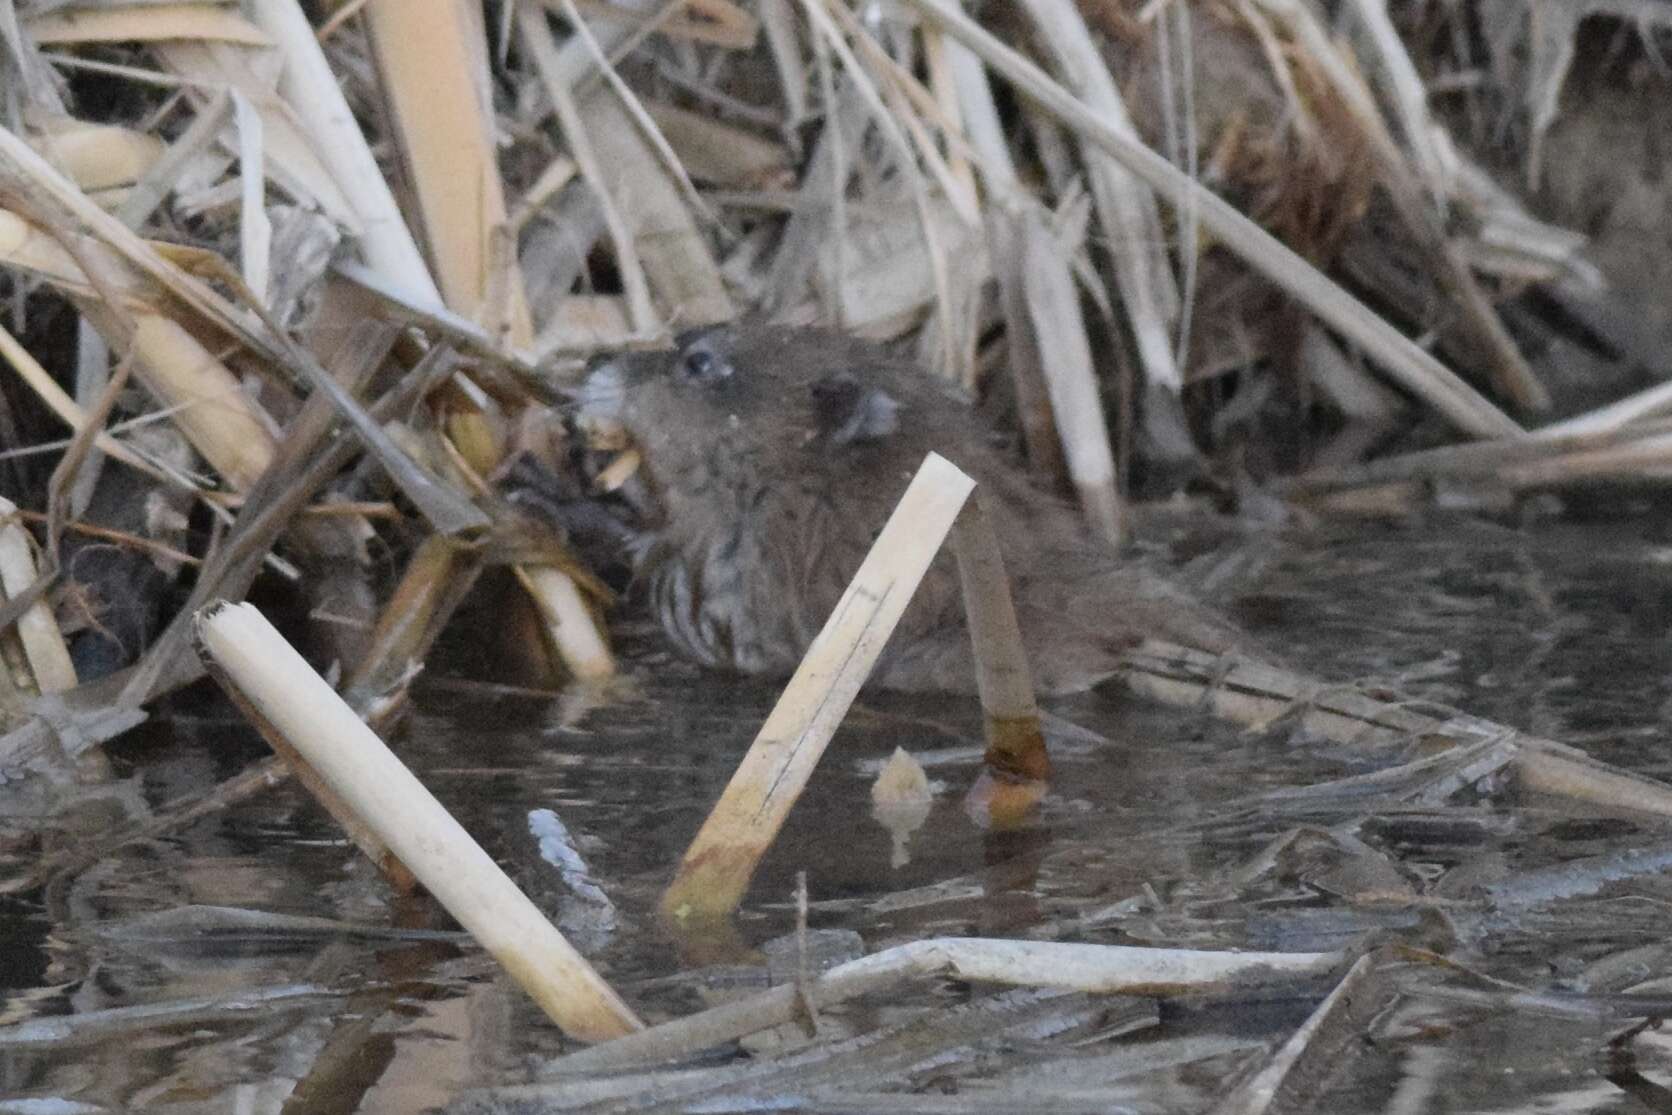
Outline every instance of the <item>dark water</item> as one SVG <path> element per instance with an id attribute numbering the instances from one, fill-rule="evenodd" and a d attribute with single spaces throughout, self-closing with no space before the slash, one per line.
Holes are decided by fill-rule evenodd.
<path id="1" fill-rule="evenodd" d="M 1344 806 L 1303 816 L 1261 804 L 1267 792 L 1365 773 L 1395 760 L 1340 744 L 1245 732 L 1195 712 L 1157 708 L 1105 691 L 1051 705 L 1053 714 L 1103 738 L 1065 729 L 1055 741 L 1057 777 L 1035 825 L 1015 833 L 985 832 L 960 802 L 977 771 L 978 711 L 961 701 L 867 697 L 851 716 L 757 878 L 733 941 L 698 950 L 663 933 L 653 916 L 659 891 L 776 695 L 771 686 L 716 679 L 672 661 L 644 638 L 632 639 L 634 693 L 594 710 L 430 680 L 397 750 L 649 1021 L 700 1009 L 704 993 L 684 973 L 712 962 L 746 962 L 757 945 L 794 930 L 796 874 L 806 872 L 813 928 L 857 930 L 869 951 L 929 935 L 980 935 L 1226 949 L 1327 950 L 1375 938 L 1430 948 L 1476 973 L 1533 991 L 1672 993 L 1672 880 L 1657 873 L 1623 879 L 1585 897 L 1483 909 L 1463 899 L 1545 867 L 1668 841 L 1659 825 L 1554 800 L 1460 799 L 1428 806 Z M 424 900 L 395 901 L 307 797 L 289 785 L 0 904 L 0 1111 L 412 1111 L 443 1102 L 463 1088 L 528 1081 L 563 1040 L 467 941 Z M 1187 577 L 1207 586 L 1265 641 L 1320 677 L 1375 681 L 1572 744 L 1635 771 L 1672 779 L 1665 739 L 1672 587 L 1672 529 L 1658 513 L 1611 525 L 1572 523 L 1517 530 L 1456 519 L 1417 528 L 1360 527 L 1210 544 L 1185 533 L 1169 539 Z M 1652 1030 L 1609 1047 L 1630 1021 L 1443 994 L 1490 985 L 1438 969 L 1404 987 L 1311 1107 L 1331 1111 L 1671 1111 L 1653 1090 L 1672 1078 L 1672 1041 Z M 1327 986 L 1199 999 L 1166 1008 L 1158 1025 L 1041 1063 L 1037 1055 L 989 1064 L 959 1087 L 1098 1098 L 1107 1110 L 1207 1110 L 1306 1018 Z M 110 817 L 223 779 L 260 750 L 233 720 L 182 718 L 120 749 L 131 798 L 107 804 Z M 928 819 L 902 847 L 869 813 L 875 765 L 899 746 L 922 757 L 941 789 Z M 577 901 L 537 850 L 528 819 L 539 809 L 561 817 L 613 909 Z M 54 1017 L 194 1000 L 206 1006 L 156 1023 L 123 1015 L 71 1036 L 45 1028 Z M 182 917 L 192 905 L 337 920 L 375 933 L 289 922 L 255 927 Z M 979 993 L 956 985 L 922 992 L 950 1003 Z M 1248 868 L 1283 840 L 1277 870 Z M 32 851 L 20 835 L 6 862 L 25 862 Z M 1365 901 L 1392 886 L 1409 901 Z"/>

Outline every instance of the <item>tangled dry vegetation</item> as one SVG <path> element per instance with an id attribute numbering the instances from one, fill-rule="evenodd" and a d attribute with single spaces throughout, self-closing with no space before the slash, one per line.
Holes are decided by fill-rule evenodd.
<path id="1" fill-rule="evenodd" d="M 1490 494 L 1602 477 L 1658 477 L 1667 472 L 1665 358 L 1666 189 L 1653 153 L 1670 137 L 1658 60 L 1668 9 L 1650 0 L 1407 2 L 1020 0 L 965 12 L 946 0 L 847 6 L 822 0 L 601 5 L 570 0 L 180 3 L 23 1 L 1 5 L 0 269 L 10 308 L 3 332 L 7 517 L 0 539 L 7 666 L 0 674 L 0 767 L 66 754 L 84 759 L 202 671 L 188 643 L 199 607 L 271 586 L 358 711 L 376 721 L 398 711 L 408 679 L 485 568 L 513 587 L 528 640 L 583 677 L 611 666 L 590 618 L 603 590 L 501 494 L 517 459 L 561 457 L 561 384 L 587 355 L 749 312 L 838 324 L 896 345 L 977 392 L 1020 438 L 1032 468 L 1076 494 L 1095 527 L 1118 540 L 1132 492 L 1269 490 L 1314 509 L 1408 510 L 1441 481 Z"/>
<path id="2" fill-rule="evenodd" d="M 74 778 L 101 786 L 101 747 L 201 675 L 215 638 L 212 602 L 256 595 L 332 680 L 264 707 L 241 675 L 251 719 L 283 738 L 291 712 L 325 713 L 367 745 L 359 760 L 308 727 L 289 733 L 321 747 L 292 761 L 304 781 L 344 763 L 411 814 L 395 836 L 354 827 L 365 802 L 324 799 L 372 861 L 412 872 L 514 973 L 568 1034 L 599 1038 L 639 1029 L 634 1012 L 556 936 L 557 963 L 516 959 L 556 932 L 467 838 L 449 852 L 433 834 L 458 828 L 361 723 L 387 727 L 449 620 L 472 601 L 494 618 L 496 678 L 600 677 L 613 667 L 595 619 L 609 592 L 515 496 L 525 466 L 561 470 L 565 385 L 588 356 L 748 313 L 839 325 L 892 345 L 974 392 L 1044 482 L 1075 493 L 1093 529 L 1120 542 L 1130 500 L 1187 489 L 1269 512 L 1403 514 L 1436 497 L 1495 507 L 1525 491 L 1668 475 L 1672 258 L 1666 4 L 1657 0 L 995 0 L 964 10 L 950 0 L 619 0 L 396 0 L 192 2 L 0 0 L 0 287 L 10 295 L 0 338 L 0 656 L 3 894 L 30 890 L 269 786 L 290 768 L 278 758 L 88 839 L 45 838 Z M 1435 747 L 1395 767 L 1271 795 L 1260 807 L 1281 817 L 1378 790 L 1439 801 L 1484 781 L 1625 811 L 1672 816 L 1668 789 L 1553 742 L 1354 687 L 1321 688 L 1281 671 L 1147 644 L 1132 656 L 1135 689 L 1261 726 L 1292 717 L 1308 734 Z M 1146 994 L 1262 973 L 1312 978 L 1342 965 L 1346 953 L 1238 954 L 1038 942 L 927 939 L 575 1056 L 578 1067 L 646 1053 L 679 1057 L 856 993 L 921 974 Z M 1361 959 L 1285 1049 L 1222 1109 L 1264 1112 L 1295 1063 L 1333 1056 L 1318 1031 L 1357 1035 L 1373 964 Z M 1595 869 L 1597 879 L 1661 869 L 1665 849 Z M 290 653 L 277 635 L 243 660 L 254 679 Z M 994 996 L 977 1011 L 1061 1010 L 1055 1000 Z M 938 529 L 954 530 L 969 480 Z"/>
<path id="3" fill-rule="evenodd" d="M 570 3 L 243 3 L 36 3 L 6 5 L 7 128 L 0 133 L 0 257 L 9 294 L 5 485 L 17 507 L 6 533 L 8 763 L 63 735 L 81 752 L 196 675 L 186 622 L 210 598 L 241 598 L 263 573 L 302 599 L 319 658 L 337 663 L 356 707 L 384 715 L 484 565 L 509 568 L 533 601 L 526 624 L 579 675 L 610 668 L 586 617 L 598 586 L 497 495 L 512 460 L 562 454 L 553 404 L 579 358 L 747 312 L 837 324 L 899 345 L 991 401 L 1045 479 L 1074 488 L 1095 528 L 1116 539 L 1131 491 L 1268 488 L 1318 508 L 1410 508 L 1437 479 L 1499 490 L 1664 471 L 1664 390 L 1650 383 L 1669 322 L 1649 293 L 1665 247 L 1651 155 L 1666 119 L 1636 112 L 1665 90 L 1653 64 L 1666 10 L 1650 1 L 1423 3 L 1009 3 L 968 15 L 944 0 L 861 7 L 779 0 L 576 8 Z M 27 698 L 69 693 L 44 720 Z"/>

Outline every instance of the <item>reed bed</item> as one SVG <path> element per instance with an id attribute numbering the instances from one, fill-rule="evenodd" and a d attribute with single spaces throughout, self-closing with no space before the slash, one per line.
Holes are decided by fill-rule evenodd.
<path id="1" fill-rule="evenodd" d="M 526 655 L 546 677 L 608 675 L 599 584 L 502 498 L 514 461 L 563 452 L 554 408 L 586 356 L 747 313 L 837 324 L 899 346 L 1007 411 L 1041 480 L 1074 490 L 1093 529 L 1118 544 L 1128 500 L 1182 483 L 1232 487 L 1239 472 L 1323 511 L 1416 507 L 1436 477 L 1527 488 L 1664 475 L 1660 388 L 1553 409 L 1548 374 L 1520 349 L 1528 291 L 1559 299 L 1601 281 L 1581 235 L 1538 220 L 1503 175 L 1517 164 L 1537 181 L 1578 24 L 1525 40 L 1539 66 L 1500 66 L 1464 108 L 1533 104 L 1494 149 L 1467 148 L 1469 117 L 1423 91 L 1460 61 L 1432 47 L 1435 13 L 1356 1 L 1332 15 L 1294 4 L 1080 6 L 1039 0 L 972 16 L 944 0 L 919 0 L 867 15 L 827 2 L 589 10 L 562 3 L 264 3 L 25 3 L 7 29 L 11 124 L 0 135 L 0 255 L 14 311 L 1 341 L 15 444 L 6 480 L 45 557 L 33 588 L 8 586 L 19 615 L 43 593 L 70 633 L 97 627 L 121 583 L 57 568 L 65 532 L 104 531 L 119 551 L 204 561 L 186 607 L 116 640 L 132 709 L 192 679 L 186 617 L 210 599 L 239 599 L 262 569 L 292 582 L 359 701 L 398 714 L 403 686 L 484 568 L 508 567 L 528 604 Z M 1508 27 L 1479 48 L 1497 64 L 1531 32 Z M 329 444 L 336 468 L 297 469 Z M 152 562 L 178 583 L 181 561 Z M 131 512 L 167 501 L 169 516 Z"/>
<path id="2" fill-rule="evenodd" d="M 854 6 L 832 0 L 192 2 L 21 0 L 0 10 L 0 288 L 6 295 L 0 465 L 0 768 L 96 772 L 101 748 L 211 667 L 283 757 L 84 847 L 56 853 L 4 889 L 22 889 L 265 789 L 293 769 L 399 886 L 428 885 L 572 1035 L 595 1040 L 640 1030 L 638 1018 L 360 724 L 389 732 L 445 628 L 494 582 L 507 602 L 495 635 L 535 684 L 604 684 L 615 669 L 602 618 L 610 590 L 515 494 L 522 465 L 558 466 L 574 446 L 560 414 L 586 359 L 746 314 L 836 325 L 885 342 L 990 404 L 1041 483 L 1074 493 L 1092 530 L 1118 547 L 1145 496 L 1263 490 L 1313 514 L 1411 512 L 1439 481 L 1517 492 L 1672 477 L 1671 393 L 1649 358 L 1581 382 L 1550 356 L 1555 304 L 1625 355 L 1655 347 L 1622 325 L 1632 257 L 1563 225 L 1580 217 L 1541 193 L 1562 128 L 1582 16 L 1666 32 L 1664 7 L 1583 3 L 1481 33 L 1467 4 L 1020 0 L 968 10 L 949 0 Z M 730 912 L 908 598 L 872 582 L 910 586 L 950 533 L 980 659 L 991 771 L 1017 785 L 1050 771 L 1000 564 L 968 477 L 933 457 L 903 514 L 843 600 L 888 599 L 887 608 L 839 610 L 789 690 L 664 902 L 667 914 Z M 1282 717 L 1360 745 L 1446 737 L 1452 749 L 1376 776 L 1416 796 L 1506 772 L 1526 789 L 1657 816 L 1672 815 L 1667 789 L 1509 729 L 1169 647 L 1145 646 L 1126 672 L 1136 690 L 1266 727 Z M 1335 970 L 1353 957 L 1104 950 L 1057 943 L 918 941 L 782 993 L 623 1039 L 617 1050 L 687 1054 L 910 974 L 1151 995 Z M 1333 1035 L 1375 972 L 1360 958 L 1334 996 L 1225 1110 L 1255 1111 Z M 242 600 L 256 589 L 296 605 L 289 630 L 317 674 Z M 329 720 L 345 751 L 315 748 L 327 729 L 290 718 L 303 707 Z M 294 690 L 269 696 L 263 676 L 281 660 Z M 234 651 L 222 627 L 259 627 Z M 415 816 L 385 820 L 391 794 Z"/>

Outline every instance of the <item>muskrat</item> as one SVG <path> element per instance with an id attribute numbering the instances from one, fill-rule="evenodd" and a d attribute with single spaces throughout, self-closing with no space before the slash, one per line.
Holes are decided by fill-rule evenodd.
<path id="1" fill-rule="evenodd" d="M 963 393 L 870 343 L 832 330 L 739 322 L 680 335 L 673 350 L 624 354 L 597 365 L 579 387 L 576 412 L 583 423 L 620 424 L 643 454 L 657 509 L 631 528 L 631 560 L 662 628 L 682 652 L 709 666 L 752 674 L 788 675 L 823 625 L 927 452 L 933 449 L 964 469 L 983 487 L 1001 545 L 1035 682 L 1046 694 L 1083 690 L 1112 674 L 1125 650 L 1151 636 L 1221 654 L 1253 645 L 1237 628 L 1156 573 L 1120 559 L 1090 534 L 1071 505 L 1031 483 L 1020 465 L 998 447 Z M 869 683 L 895 689 L 973 691 L 975 675 L 954 559 L 947 548 L 936 558 L 876 666 Z"/>

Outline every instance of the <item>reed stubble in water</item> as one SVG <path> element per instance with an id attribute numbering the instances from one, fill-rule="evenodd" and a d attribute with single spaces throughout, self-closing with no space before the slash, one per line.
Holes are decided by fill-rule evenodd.
<path id="1" fill-rule="evenodd" d="M 623 354 L 592 370 L 580 390 L 578 413 L 583 423 L 620 424 L 642 451 L 654 499 L 629 529 L 632 561 L 662 627 L 680 651 L 708 666 L 754 674 L 786 675 L 793 670 L 829 614 L 926 452 L 940 452 L 983 485 L 1014 588 L 1019 620 L 1037 683 L 1044 693 L 1081 691 L 1114 673 L 1124 651 L 1149 636 L 1219 653 L 1254 648 L 1237 628 L 1152 570 L 1118 557 L 1088 532 L 1072 506 L 1033 485 L 956 390 L 860 339 L 827 330 L 739 322 L 685 334 L 673 350 Z M 955 563 L 944 552 L 930 569 L 877 666 L 871 683 L 895 689 L 973 691 L 975 675 Z"/>

